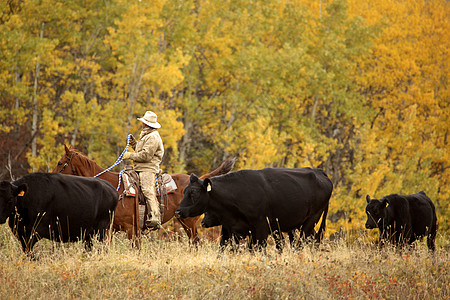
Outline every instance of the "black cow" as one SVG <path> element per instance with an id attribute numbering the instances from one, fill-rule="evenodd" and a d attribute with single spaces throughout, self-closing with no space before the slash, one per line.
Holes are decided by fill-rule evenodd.
<path id="1" fill-rule="evenodd" d="M 222 252 L 231 240 L 232 246 L 233 251 L 236 251 L 239 243 L 240 239 L 245 238 L 244 236 L 240 236 L 235 233 L 232 233 L 223 226 L 222 226 L 221 230 L 220 249 Z M 204 213 L 204 217 L 201 222 L 202 227 L 209 228 L 222 225 L 221 220 L 220 222 L 220 217 L 208 211 Z M 277 248 L 281 251 L 282 249 L 283 235 L 279 234 L 278 230 L 272 231 L 272 235 L 275 240 Z M 297 246 L 294 243 L 294 238 L 295 230 L 293 230 L 288 232 L 290 242 L 291 246 Z"/>
<path id="2" fill-rule="evenodd" d="M 428 248 L 434 251 L 435 247 L 435 238 L 438 224 L 434 205 L 428 196 L 423 191 L 410 195 L 404 195 L 392 194 L 379 199 L 371 199 L 369 195 L 366 196 L 367 203 L 366 210 L 368 219 L 365 225 L 367 229 L 379 228 L 379 242 L 381 246 L 386 241 L 390 241 L 397 245 L 407 243 L 412 244 L 416 239 L 420 239 L 424 236 L 427 236 L 427 244 Z"/>
<path id="3" fill-rule="evenodd" d="M 232 237 L 233 239 L 233 243 L 232 245 L 234 250 L 236 250 L 236 248 L 239 243 L 239 237 L 236 235 L 231 234 L 224 226 L 222 226 L 221 231 L 220 248 L 222 252 Z M 204 217 L 201 222 L 202 227 L 207 228 L 209 228 L 222 225 L 219 217 L 216 215 L 210 212 L 205 212 Z"/>
<path id="4" fill-rule="evenodd" d="M 323 213 L 323 217 L 319 231 L 316 237 L 319 241 L 325 227 L 329 201 L 333 188 L 332 183 L 323 170 L 308 168 L 291 169 L 283 168 L 267 168 L 260 170 L 243 170 L 203 180 L 192 174 L 190 180 L 190 184 L 185 188 L 184 197 L 177 211 L 178 215 L 182 217 L 192 217 L 200 215 L 206 212 L 229 233 L 239 238 L 250 236 L 250 248 L 254 245 L 264 248 L 269 234 L 274 234 L 276 242 L 281 240 L 280 232 L 289 232 L 300 227 L 301 234 L 306 238 L 315 235 L 314 227 Z M 282 245 L 277 243 L 279 250 Z"/>
<path id="5" fill-rule="evenodd" d="M 91 245 L 91 239 L 94 234 L 98 234 L 101 241 L 104 237 L 105 231 L 109 226 L 118 201 L 118 194 L 114 187 L 108 182 L 97 178 L 89 178 L 53 173 L 31 173 L 11 183 L 6 181 L 0 182 L 0 224 L 4 224 L 9 216 L 9 225 L 21 243 L 24 252 L 28 253 L 39 239 L 45 238 L 57 241 L 69 242 L 84 238 L 88 249 Z"/>

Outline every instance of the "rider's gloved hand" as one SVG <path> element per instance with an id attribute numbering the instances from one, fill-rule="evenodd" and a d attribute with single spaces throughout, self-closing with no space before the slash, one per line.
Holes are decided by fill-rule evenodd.
<path id="1" fill-rule="evenodd" d="M 130 135 L 130 146 L 134 148 L 137 142 L 137 141 L 131 133 Z"/>
<path id="2" fill-rule="evenodd" d="M 129 159 L 131 154 L 130 152 L 126 152 L 124 153 L 122 158 L 125 159 Z"/>

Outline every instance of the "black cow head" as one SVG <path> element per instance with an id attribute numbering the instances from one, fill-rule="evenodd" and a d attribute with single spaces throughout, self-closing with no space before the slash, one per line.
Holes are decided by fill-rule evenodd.
<path id="1" fill-rule="evenodd" d="M 366 197 L 367 204 L 366 208 L 367 220 L 365 227 L 368 229 L 379 228 L 381 229 L 383 225 L 382 226 L 382 221 L 386 216 L 386 211 L 385 213 L 386 208 L 389 204 L 387 200 L 388 199 L 380 199 L 382 200 L 374 199 L 370 199 L 370 198 L 369 194 Z"/>
<path id="2" fill-rule="evenodd" d="M 220 219 L 216 215 L 206 211 L 203 219 L 201 222 L 202 227 L 207 228 L 222 225 Z"/>
<path id="3" fill-rule="evenodd" d="M 177 216 L 182 218 L 199 216 L 205 212 L 209 202 L 209 197 L 208 193 L 212 190 L 212 184 L 209 178 L 203 180 L 199 179 L 195 174 L 191 174 L 190 179 L 190 184 L 185 188 L 183 200 L 181 201 L 180 205 L 175 214 Z"/>
<path id="4" fill-rule="evenodd" d="M 22 197 L 26 193 L 27 189 L 26 183 L 19 186 L 13 184 L 3 180 L 0 184 L 0 224 L 5 223 L 7 218 L 13 213 L 15 206 L 17 202 L 17 197 Z"/>

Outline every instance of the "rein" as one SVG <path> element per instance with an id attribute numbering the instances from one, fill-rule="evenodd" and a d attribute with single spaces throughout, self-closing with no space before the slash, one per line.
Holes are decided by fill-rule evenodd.
<path id="1" fill-rule="evenodd" d="M 127 138 L 127 143 L 125 148 L 121 154 L 119 156 L 114 164 L 108 168 L 94 176 L 92 177 L 97 177 L 103 174 L 108 171 L 109 171 L 114 167 L 119 164 L 123 161 L 122 156 L 123 158 L 124 153 L 128 151 L 128 149 L 131 137 L 131 134 L 129 134 Z M 119 181 L 118 186 L 116 190 L 118 191 L 120 187 L 122 178 L 122 173 L 126 170 L 121 170 L 119 173 Z"/>

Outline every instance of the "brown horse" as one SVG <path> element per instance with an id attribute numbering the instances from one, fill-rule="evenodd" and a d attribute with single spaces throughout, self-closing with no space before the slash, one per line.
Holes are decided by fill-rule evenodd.
<path id="1" fill-rule="evenodd" d="M 113 229 L 121 231 L 125 231 L 129 239 L 138 247 L 140 247 L 140 238 L 139 213 L 137 197 L 123 195 L 122 199 L 119 203 L 116 209 L 113 222 Z M 70 149 L 65 145 L 65 153 L 61 158 L 52 172 L 88 177 L 92 177 L 104 171 L 98 164 L 70 146 Z M 168 194 L 168 204 L 164 211 L 162 224 L 166 223 L 172 218 L 182 199 L 184 189 L 189 183 L 190 175 L 177 173 L 171 175 L 177 186 L 177 190 L 173 193 Z M 195 245 L 199 240 L 196 223 L 199 217 L 192 218 L 177 218 L 185 230 L 191 242 Z M 202 179 L 220 175 L 230 172 L 234 165 L 235 159 L 226 159 L 218 168 L 211 172 L 201 176 Z M 97 177 L 109 182 L 116 188 L 119 183 L 119 173 L 108 171 Z M 124 185 L 120 184 L 119 195 L 123 194 Z"/>

